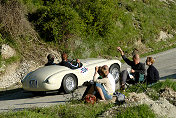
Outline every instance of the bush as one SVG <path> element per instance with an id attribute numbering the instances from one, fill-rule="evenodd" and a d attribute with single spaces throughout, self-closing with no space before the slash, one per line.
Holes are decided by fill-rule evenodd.
<path id="1" fill-rule="evenodd" d="M 112 3 L 110 2 L 104 2 L 97 0 L 93 2 L 89 0 L 87 1 L 82 0 L 78 1 L 70 0 L 68 1 L 57 1 L 47 2 L 45 6 L 39 9 L 34 13 L 30 15 L 30 20 L 34 22 L 36 29 L 40 32 L 42 37 L 47 41 L 52 41 L 59 42 L 59 43 L 64 41 L 75 36 L 78 37 L 83 37 L 89 35 L 104 37 L 104 36 L 108 36 L 113 26 L 113 22 L 112 15 L 113 15 L 111 7 L 112 7 Z"/>
<path id="2" fill-rule="evenodd" d="M 84 25 L 78 15 L 74 10 L 69 7 L 65 5 L 61 5 L 58 1 L 53 4 L 48 4 L 47 7 L 42 7 L 42 8 L 37 10 L 36 13 L 32 14 L 30 19 L 33 21 L 34 21 L 36 28 L 39 32 L 40 33 L 42 38 L 43 38 L 47 41 L 55 41 L 56 43 L 60 43 L 65 41 L 70 37 L 76 35 L 80 36 L 78 35 L 82 34 L 79 32 L 84 29 L 83 28 L 82 26 Z M 33 19 L 33 17 L 36 17 L 37 15 L 37 19 Z"/>
<path id="3" fill-rule="evenodd" d="M 41 37 L 45 39 L 45 41 L 53 41 L 59 45 L 64 51 L 66 49 L 74 51 L 73 56 L 76 55 L 82 57 L 84 51 L 89 50 L 89 55 L 86 51 L 86 54 L 92 57 L 102 56 L 107 55 L 116 56 L 117 54 L 115 48 L 119 45 L 123 48 L 126 53 L 129 53 L 132 49 L 136 48 L 140 50 L 142 48 L 141 53 L 148 50 L 142 49 L 144 48 L 161 49 L 158 43 L 153 43 L 158 37 L 158 35 L 161 30 L 165 31 L 169 33 L 173 33 L 172 31 L 175 27 L 175 19 L 176 15 L 175 13 L 176 5 L 172 4 L 167 5 L 166 3 L 157 0 L 149 1 L 136 1 L 126 0 L 122 1 L 116 0 L 109 0 L 105 1 L 97 0 L 66 0 L 44 0 L 41 3 L 36 12 L 34 12 L 29 15 L 29 19 L 33 22 Z M 75 46 L 75 40 L 81 40 L 82 44 L 87 46 L 85 47 Z M 140 47 L 142 45 L 138 45 L 134 44 L 138 41 L 141 41 L 146 47 Z M 169 42 L 164 43 L 160 42 L 164 45 L 168 45 Z M 33 1 L 31 0 L 22 0 L 25 1 Z M 171 43 L 175 41 L 170 41 Z"/>

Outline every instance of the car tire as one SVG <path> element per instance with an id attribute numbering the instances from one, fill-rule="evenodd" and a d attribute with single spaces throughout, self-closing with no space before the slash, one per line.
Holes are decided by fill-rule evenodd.
<path id="1" fill-rule="evenodd" d="M 118 83 L 120 74 L 120 66 L 117 64 L 112 64 L 110 67 L 109 71 L 113 76 L 115 80 L 116 83 Z"/>
<path id="2" fill-rule="evenodd" d="M 66 94 L 73 92 L 77 87 L 77 79 L 75 75 L 71 74 L 68 74 L 64 76 L 62 83 L 62 87 L 65 93 L 68 93 Z"/>

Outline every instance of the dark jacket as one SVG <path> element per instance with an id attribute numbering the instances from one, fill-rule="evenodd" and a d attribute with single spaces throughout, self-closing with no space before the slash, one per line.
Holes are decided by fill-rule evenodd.
<path id="1" fill-rule="evenodd" d="M 47 66 L 52 65 L 56 65 L 56 64 L 52 62 L 54 61 L 49 61 L 44 65 Z"/>
<path id="2" fill-rule="evenodd" d="M 141 63 L 139 63 L 135 65 L 136 64 L 132 61 L 131 61 L 127 58 L 126 57 L 124 54 L 122 57 L 125 62 L 130 66 L 131 66 L 131 69 L 135 70 L 135 73 L 133 73 L 134 78 L 135 76 L 135 81 L 138 81 L 139 79 L 139 74 L 145 74 L 145 64 L 140 62 Z"/>
<path id="3" fill-rule="evenodd" d="M 156 83 L 158 81 L 160 77 L 159 78 L 159 73 L 157 69 L 152 65 L 151 64 L 147 70 L 147 83 L 149 84 Z"/>
<path id="4" fill-rule="evenodd" d="M 77 65 L 74 65 L 72 64 L 68 61 L 61 61 L 59 64 L 59 65 L 67 67 L 71 69 L 75 69 L 79 68 L 79 64 L 77 62 Z"/>

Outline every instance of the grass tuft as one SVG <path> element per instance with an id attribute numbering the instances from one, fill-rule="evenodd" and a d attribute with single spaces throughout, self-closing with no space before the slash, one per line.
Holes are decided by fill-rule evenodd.
<path id="1" fill-rule="evenodd" d="M 144 104 L 142 105 L 131 107 L 129 107 L 125 109 L 123 107 L 123 111 L 120 110 L 120 112 L 116 114 L 116 118 L 155 118 L 156 116 L 152 110 L 150 109 L 148 105 Z"/>

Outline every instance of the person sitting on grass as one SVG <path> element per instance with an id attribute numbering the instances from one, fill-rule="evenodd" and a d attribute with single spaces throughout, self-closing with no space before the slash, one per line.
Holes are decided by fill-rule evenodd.
<path id="1" fill-rule="evenodd" d="M 93 81 L 91 81 L 86 85 L 87 87 L 82 97 L 83 100 L 86 96 L 87 95 L 92 94 L 90 95 L 95 95 L 97 99 L 98 98 L 102 100 L 102 101 L 112 99 L 112 95 L 115 91 L 115 80 L 112 75 L 113 74 L 109 73 L 109 69 L 107 65 L 105 65 L 101 67 L 95 67 L 95 72 L 93 77 Z"/>
<path id="2" fill-rule="evenodd" d="M 146 78 L 148 86 L 149 85 L 155 83 L 159 80 L 160 76 L 159 78 L 159 73 L 157 69 L 153 66 L 154 60 L 152 57 L 147 57 L 146 61 L 146 65 L 148 65 L 149 66 L 147 70 L 147 78 Z"/>
<path id="3" fill-rule="evenodd" d="M 108 78 L 109 70 L 109 69 L 107 65 L 105 65 L 101 67 L 97 67 L 96 65 L 95 70 L 95 72 L 93 78 L 94 83 L 95 81 L 95 88 L 101 97 L 102 100 L 108 100 L 112 99 L 112 96 L 114 91 L 112 87 L 112 86 L 116 86 L 114 85 L 112 85 L 112 83 L 110 79 Z M 100 75 L 102 78 L 103 79 L 98 79 L 99 77 Z"/>
<path id="4" fill-rule="evenodd" d="M 140 58 L 138 54 L 134 54 L 133 57 L 133 61 L 129 60 L 125 55 L 123 51 L 120 47 L 117 47 L 117 50 L 120 52 L 123 59 L 130 67 L 131 65 L 131 69 L 129 71 L 125 70 L 121 72 L 121 76 L 120 80 L 121 88 L 119 89 L 124 90 L 125 90 L 125 85 L 126 81 L 129 81 L 130 83 L 132 82 L 134 84 L 133 82 L 137 83 L 139 80 L 140 74 L 145 74 L 145 64 L 140 62 Z M 133 77 L 133 79 L 136 81 L 131 81 L 132 77 Z M 132 76 L 131 78 L 130 75 Z"/>

